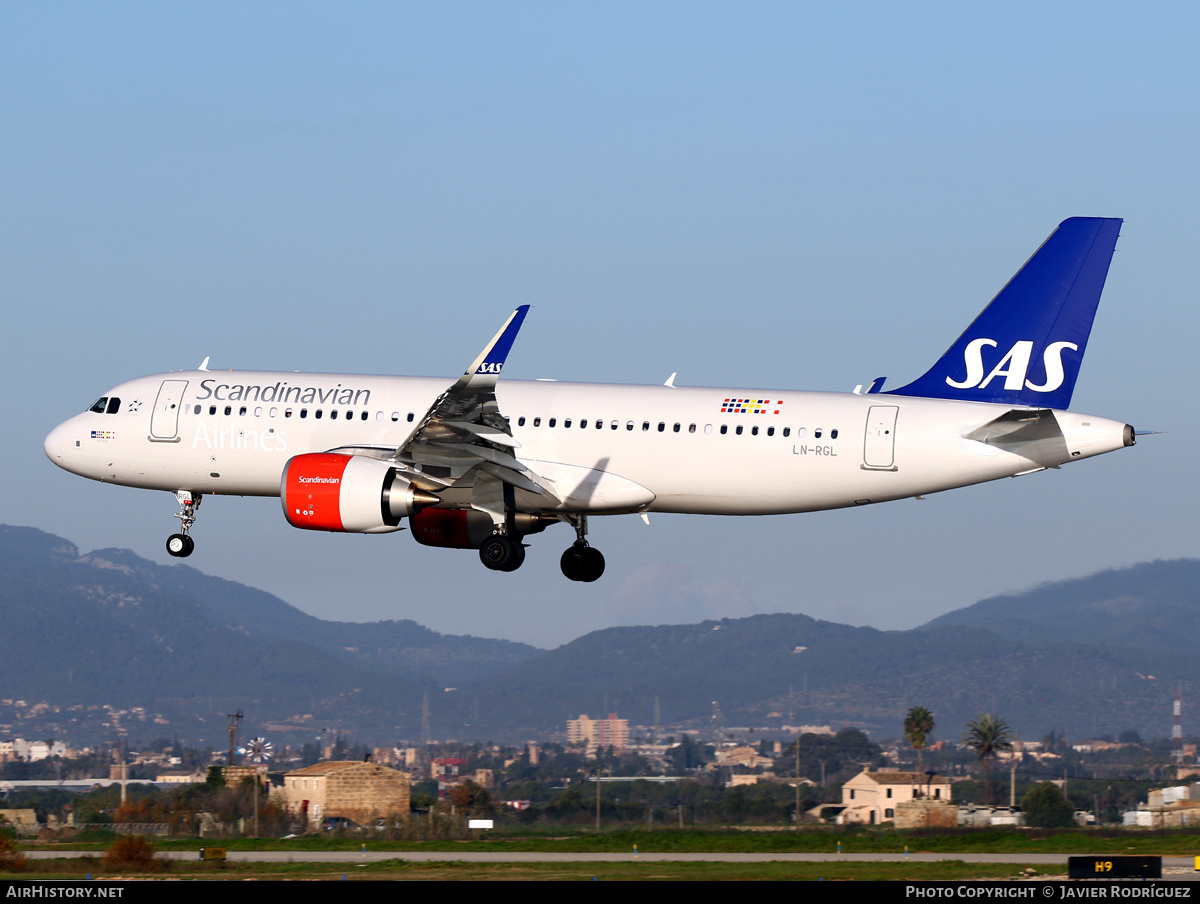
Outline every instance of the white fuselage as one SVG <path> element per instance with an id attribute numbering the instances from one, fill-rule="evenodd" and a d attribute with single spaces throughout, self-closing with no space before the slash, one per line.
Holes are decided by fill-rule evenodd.
<path id="1" fill-rule="evenodd" d="M 663 512 L 746 515 L 815 511 L 908 497 L 1020 474 L 1118 449 L 1132 442 L 1132 431 L 1122 422 L 1064 411 L 1053 412 L 1066 443 L 1058 460 L 1036 459 L 964 436 L 1013 406 L 889 395 L 512 381 L 501 379 L 495 390 L 501 412 L 509 419 L 519 461 L 555 488 L 559 502 L 517 489 L 515 501 L 519 510 L 586 513 Z M 150 376 L 122 383 L 106 395 L 121 400 L 113 413 L 84 412 L 59 425 L 44 442 L 53 463 L 88 478 L 129 486 L 220 495 L 278 496 L 285 463 L 295 455 L 351 446 L 402 447 L 446 385 L 445 379 L 328 374 L 193 371 Z M 469 495 L 443 494 L 446 504 L 469 506 Z"/>

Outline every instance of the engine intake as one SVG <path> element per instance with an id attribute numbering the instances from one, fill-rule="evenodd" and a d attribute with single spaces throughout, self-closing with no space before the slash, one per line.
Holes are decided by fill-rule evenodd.
<path id="1" fill-rule="evenodd" d="M 343 532 L 384 533 L 399 530 L 401 520 L 441 501 L 438 497 L 413 486 L 389 463 L 364 456 L 354 456 L 338 453 L 310 453 L 293 457 L 286 463 L 281 480 L 281 501 L 286 519 L 292 526 L 303 529 Z"/>

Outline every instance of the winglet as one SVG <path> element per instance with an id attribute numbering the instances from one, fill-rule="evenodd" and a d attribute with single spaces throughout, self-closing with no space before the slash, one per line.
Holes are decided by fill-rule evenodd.
<path id="1" fill-rule="evenodd" d="M 469 384 L 494 386 L 529 309 L 530 305 L 522 305 L 517 308 L 463 375 L 456 384 L 455 388 L 462 388 Z"/>
<path id="2" fill-rule="evenodd" d="M 197 369 L 200 371 L 208 371 L 208 365 L 210 360 L 210 356 L 206 356 L 201 363 Z"/>

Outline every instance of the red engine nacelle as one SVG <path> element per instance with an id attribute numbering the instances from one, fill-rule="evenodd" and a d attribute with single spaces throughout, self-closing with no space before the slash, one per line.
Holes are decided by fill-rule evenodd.
<path id="1" fill-rule="evenodd" d="M 281 481 L 281 500 L 286 518 L 292 526 L 304 529 L 346 532 L 383 533 L 399 530 L 402 518 L 441 501 L 438 497 L 414 487 L 390 463 L 363 456 L 354 456 L 338 453 L 311 453 L 292 457 L 285 466 Z"/>

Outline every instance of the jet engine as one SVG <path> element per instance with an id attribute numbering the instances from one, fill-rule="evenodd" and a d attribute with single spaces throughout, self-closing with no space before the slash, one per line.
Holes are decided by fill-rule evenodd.
<path id="1" fill-rule="evenodd" d="M 384 533 L 400 530 L 401 519 L 442 501 L 438 497 L 411 485 L 392 464 L 372 458 L 335 453 L 309 453 L 293 457 L 286 463 L 281 480 L 281 500 L 286 519 L 295 528 L 341 532 Z"/>

